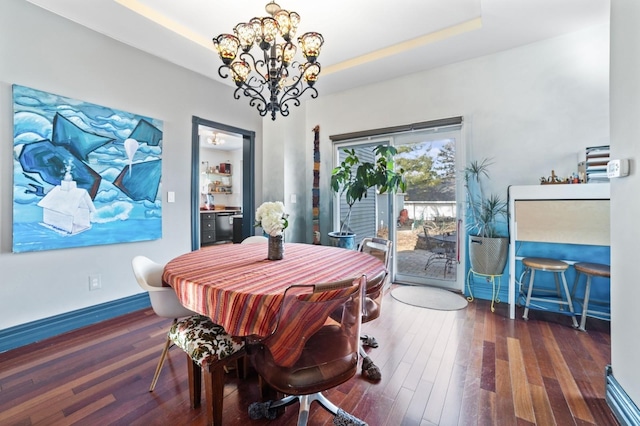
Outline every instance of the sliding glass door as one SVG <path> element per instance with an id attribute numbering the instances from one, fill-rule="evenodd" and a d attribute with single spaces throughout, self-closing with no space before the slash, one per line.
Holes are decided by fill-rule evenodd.
<path id="1" fill-rule="evenodd" d="M 462 262 L 461 245 L 464 235 L 458 215 L 463 213 L 459 206 L 459 170 L 462 168 L 457 160 L 457 154 L 460 136 L 460 129 L 449 129 L 443 131 L 435 130 L 407 133 L 394 137 L 394 144 L 398 151 L 395 166 L 405 168 L 407 181 L 407 191 L 402 199 L 397 199 L 394 207 L 397 212 L 396 230 L 394 242 L 395 252 L 395 282 L 430 285 L 461 290 L 464 284 L 464 266 Z"/>
<path id="2" fill-rule="evenodd" d="M 458 290 L 462 290 L 464 283 L 463 247 L 464 235 L 458 215 L 463 213 L 460 201 L 463 187 L 459 176 L 463 161 L 459 160 L 460 154 L 460 125 L 443 129 L 429 129 L 382 136 L 361 141 L 349 141 L 335 144 L 335 165 L 345 158 L 344 148 L 355 149 L 359 157 L 374 162 L 374 148 L 381 144 L 391 144 L 397 148 L 396 166 L 406 169 L 407 193 L 394 195 L 378 194 L 373 188 L 362 201 L 355 204 L 349 224 L 349 231 L 356 233 L 357 244 L 365 237 L 376 236 L 392 240 L 394 244 L 392 275 L 394 283 L 425 284 Z M 334 230 L 343 223 L 348 211 L 344 199 L 336 199 L 334 214 Z"/>

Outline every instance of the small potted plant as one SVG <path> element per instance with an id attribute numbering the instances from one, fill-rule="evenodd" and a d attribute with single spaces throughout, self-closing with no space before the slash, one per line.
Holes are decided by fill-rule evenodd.
<path id="1" fill-rule="evenodd" d="M 483 177 L 489 179 L 488 167 L 492 164 L 487 158 L 481 161 L 472 161 L 464 170 L 465 187 L 467 194 L 468 212 L 466 229 L 469 233 L 469 257 L 472 270 L 480 274 L 489 275 L 499 275 L 503 273 L 507 258 L 509 240 L 507 235 L 499 230 L 499 225 L 508 219 L 507 204 L 499 195 L 493 194 L 485 196 L 482 183 Z"/>
<path id="2" fill-rule="evenodd" d="M 379 145 L 374 148 L 375 162 L 362 161 L 358 156 L 355 149 L 343 149 L 347 155 L 340 165 L 333 169 L 331 177 L 331 189 L 338 194 L 343 195 L 348 206 L 348 211 L 338 231 L 328 233 L 333 245 L 351 249 L 355 249 L 355 234 L 349 231 L 352 209 L 355 203 L 366 197 L 369 189 L 376 186 L 380 194 L 388 192 L 393 193 L 399 190 L 404 192 L 407 188 L 403 169 L 395 170 L 393 158 L 397 151 L 395 147 L 386 145 Z"/>

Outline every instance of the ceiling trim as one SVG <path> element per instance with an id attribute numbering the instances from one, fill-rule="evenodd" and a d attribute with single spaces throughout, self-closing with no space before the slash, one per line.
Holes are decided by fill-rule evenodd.
<path id="1" fill-rule="evenodd" d="M 323 68 L 322 74 L 327 75 L 338 72 L 382 59 L 429 44 L 438 42 L 442 40 L 482 28 L 482 16 L 470 20 L 399 43 L 335 64 Z M 211 41 L 197 34 L 188 28 L 136 0 L 113 0 L 118 4 L 195 43 L 211 51 L 216 52 Z"/>
<path id="2" fill-rule="evenodd" d="M 211 51 L 215 51 L 211 40 L 204 38 L 193 31 L 151 8 L 143 4 L 136 0 L 114 0 L 115 2 L 128 9 L 183 37 Z"/>
<path id="3" fill-rule="evenodd" d="M 428 44 L 433 43 L 468 32 L 480 29 L 482 28 L 482 18 L 478 17 L 473 19 L 406 41 L 345 61 L 323 68 L 322 74 L 325 75 L 341 71 L 367 63 L 375 61 L 423 46 Z"/>

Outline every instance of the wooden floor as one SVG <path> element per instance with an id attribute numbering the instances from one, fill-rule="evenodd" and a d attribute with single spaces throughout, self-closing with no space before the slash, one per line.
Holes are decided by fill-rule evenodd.
<path id="1" fill-rule="evenodd" d="M 487 301 L 477 301 L 460 311 L 436 311 L 405 305 L 386 295 L 381 318 L 363 326 L 365 332 L 374 335 L 380 344 L 379 348 L 370 350 L 370 356 L 382 370 L 383 380 L 373 385 L 359 375 L 328 393 L 329 398 L 347 411 L 373 425 L 617 425 L 605 401 L 604 367 L 610 363 L 609 323 L 589 319 L 586 333 L 573 330 L 567 317 L 532 312 L 529 321 L 507 319 L 507 306 L 501 303 L 492 315 Z M 144 310 L 26 347 L 0 354 L 0 425 L 108 425 L 205 425 L 205 409 L 190 409 L 187 383 L 186 354 L 172 347 L 155 391 L 149 394 L 148 389 L 170 321 L 157 318 L 151 310 Z M 241 381 L 229 374 L 224 405 L 224 425 L 295 425 L 296 406 L 274 421 L 249 420 L 246 407 L 258 398 L 256 376 Z M 314 403 L 310 425 L 332 425 L 332 418 Z"/>

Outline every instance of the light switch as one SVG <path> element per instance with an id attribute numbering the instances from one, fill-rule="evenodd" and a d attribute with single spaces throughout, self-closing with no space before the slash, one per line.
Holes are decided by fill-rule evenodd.
<path id="1" fill-rule="evenodd" d="M 171 191 L 170 190 L 167 194 L 167 202 L 170 203 L 174 203 L 175 201 L 175 192 Z"/>
<path id="2" fill-rule="evenodd" d="M 296 199 L 296 194 L 291 194 L 290 198 L 290 202 L 293 204 L 295 204 L 297 202 Z"/>

